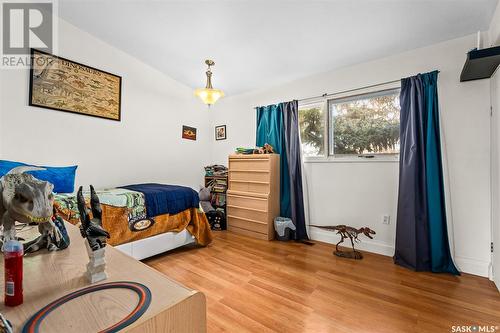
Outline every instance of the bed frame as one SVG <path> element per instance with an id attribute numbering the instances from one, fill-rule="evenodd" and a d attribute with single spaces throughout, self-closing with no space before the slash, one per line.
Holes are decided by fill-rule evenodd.
<path id="1" fill-rule="evenodd" d="M 138 260 L 140 260 L 175 249 L 184 245 L 196 243 L 195 237 L 190 234 L 186 229 L 180 232 L 168 232 L 143 239 L 115 246 L 113 247 Z"/>

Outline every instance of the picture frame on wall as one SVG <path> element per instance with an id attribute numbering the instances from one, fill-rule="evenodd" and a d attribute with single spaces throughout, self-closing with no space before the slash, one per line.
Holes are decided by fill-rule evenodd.
<path id="1" fill-rule="evenodd" d="M 190 140 L 196 140 L 197 129 L 193 127 L 183 125 L 182 128 L 182 138 Z"/>
<path id="2" fill-rule="evenodd" d="M 122 77 L 117 75 L 55 55 L 31 48 L 31 61 L 29 85 L 29 105 L 49 109 L 73 113 L 117 121 L 121 121 L 121 93 Z"/>
<path id="3" fill-rule="evenodd" d="M 215 136 L 216 140 L 226 140 L 227 138 L 226 125 L 215 126 Z"/>

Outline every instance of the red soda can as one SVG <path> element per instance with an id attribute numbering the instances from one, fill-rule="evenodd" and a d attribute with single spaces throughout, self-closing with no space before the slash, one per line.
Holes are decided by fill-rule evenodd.
<path id="1" fill-rule="evenodd" d="M 23 280 L 23 246 L 18 240 L 9 240 L 4 245 L 4 257 L 5 287 L 4 302 L 6 306 L 16 306 L 23 303 L 23 288 L 22 284 Z"/>

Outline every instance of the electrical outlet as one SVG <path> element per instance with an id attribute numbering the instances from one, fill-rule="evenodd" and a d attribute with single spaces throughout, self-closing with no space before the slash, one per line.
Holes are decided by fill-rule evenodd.
<path id="1" fill-rule="evenodd" d="M 383 218 L 382 223 L 388 225 L 390 224 L 390 215 L 384 215 Z"/>

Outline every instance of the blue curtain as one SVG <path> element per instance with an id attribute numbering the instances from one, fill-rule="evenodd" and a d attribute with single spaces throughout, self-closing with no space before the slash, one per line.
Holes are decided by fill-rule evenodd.
<path id="1" fill-rule="evenodd" d="M 396 264 L 418 271 L 444 272 L 458 275 L 459 273 L 452 260 L 450 252 L 447 231 L 442 164 L 440 141 L 440 133 L 437 84 L 438 71 L 432 72 L 402 79 L 400 101 L 401 106 L 400 153 L 400 166 L 396 239 L 396 246 L 394 260 Z"/>
<path id="2" fill-rule="evenodd" d="M 298 114 L 298 101 L 281 103 L 283 112 L 285 144 L 285 152 L 287 157 L 289 176 L 290 192 L 291 217 L 296 227 L 295 236 L 296 239 L 307 240 L 308 238 L 305 222 L 305 213 L 303 197 L 302 172 L 301 151 L 299 125 Z"/>
<path id="3" fill-rule="evenodd" d="M 287 158 L 285 151 L 285 142 L 282 107 L 281 104 L 257 107 L 257 124 L 256 145 L 261 148 L 266 143 L 272 145 L 276 153 L 280 154 L 280 216 L 291 218 L 290 189 L 290 182 Z"/>
<path id="4" fill-rule="evenodd" d="M 298 124 L 298 101 L 283 103 L 261 107 L 257 107 L 257 119 L 256 146 L 262 146 L 266 143 L 272 145 L 276 153 L 280 154 L 280 216 L 291 218 L 296 227 L 296 231 L 293 237 L 297 240 L 307 240 L 308 236 L 306 231 L 303 198 L 300 142 Z"/>

